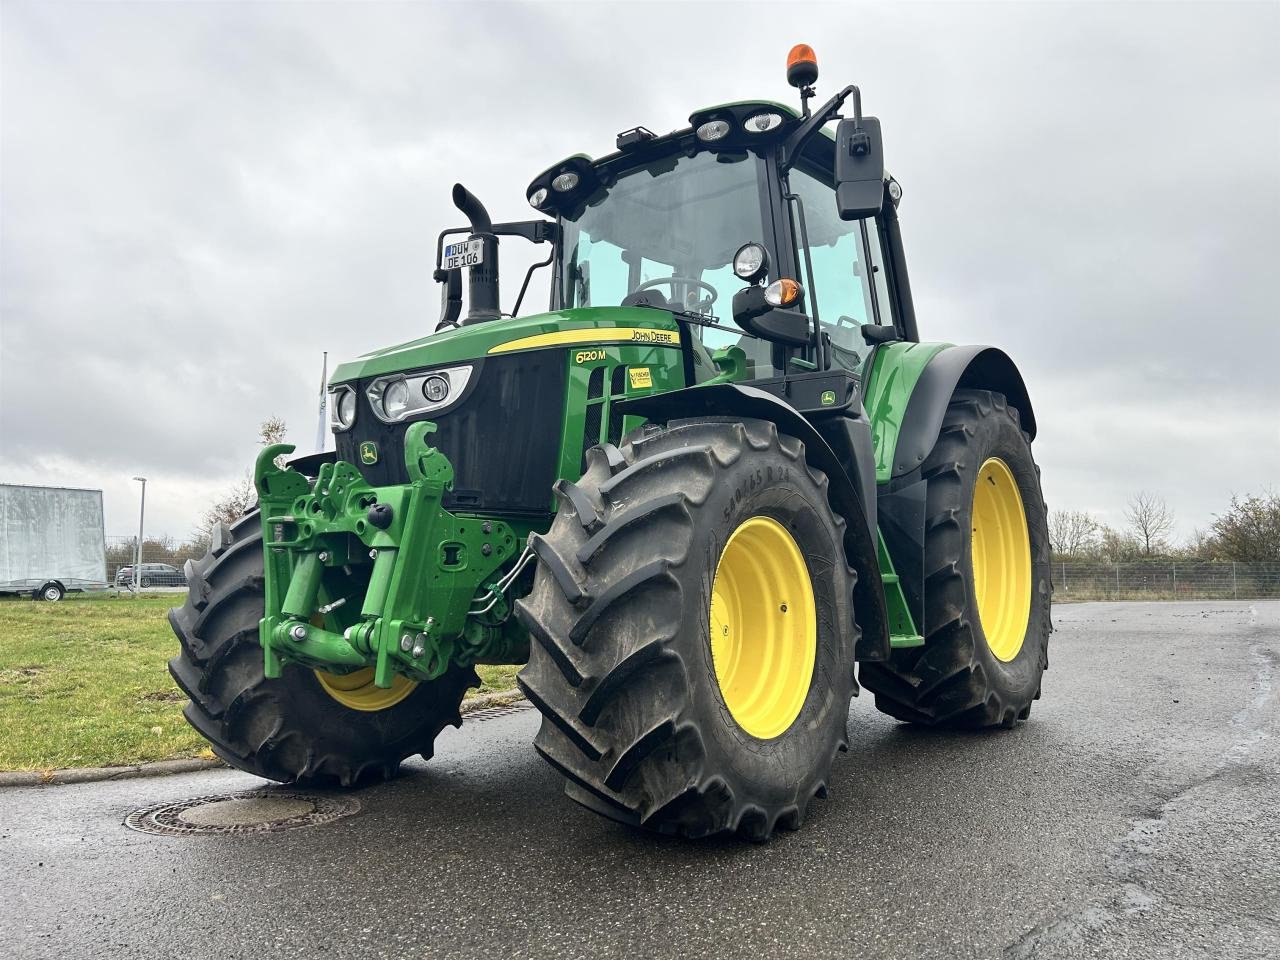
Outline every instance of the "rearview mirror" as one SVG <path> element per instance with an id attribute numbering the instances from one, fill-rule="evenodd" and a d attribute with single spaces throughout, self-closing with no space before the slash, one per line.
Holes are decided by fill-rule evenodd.
<path id="1" fill-rule="evenodd" d="M 884 193 L 884 172 L 883 149 L 879 120 L 873 117 L 864 117 L 860 120 L 844 119 L 838 124 L 836 138 L 835 176 L 837 209 L 842 220 L 853 220 L 874 216 L 881 211 Z"/>

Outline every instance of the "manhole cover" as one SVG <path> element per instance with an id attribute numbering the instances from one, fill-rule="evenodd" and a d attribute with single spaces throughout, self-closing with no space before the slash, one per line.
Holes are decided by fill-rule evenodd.
<path id="1" fill-rule="evenodd" d="M 326 823 L 354 814 L 360 809 L 359 801 L 348 797 L 333 797 L 259 791 L 245 793 L 200 797 L 155 805 L 135 811 L 127 816 L 123 824 L 141 832 L 165 835 L 178 835 L 216 833 L 253 834 L 273 832 Z"/>

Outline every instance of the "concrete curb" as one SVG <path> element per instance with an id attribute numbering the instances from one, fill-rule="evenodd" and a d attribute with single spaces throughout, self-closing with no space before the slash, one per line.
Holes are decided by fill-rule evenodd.
<path id="1" fill-rule="evenodd" d="M 9 787 L 53 786 L 117 780 L 195 772 L 227 766 L 219 759 L 190 758 L 186 759 L 167 760 L 124 766 L 76 768 L 36 771 L 0 771 L 0 789 Z M 508 690 L 483 694 L 464 700 L 460 707 L 460 712 L 464 718 L 474 711 L 513 704 L 524 700 L 523 693 L 513 688 Z"/>
<path id="2" fill-rule="evenodd" d="M 0 772 L 0 788 L 9 787 L 55 785 L 60 785 L 187 773 L 224 766 L 221 760 L 215 759 L 191 758 L 160 761 L 124 766 L 75 768 L 39 771 Z"/>

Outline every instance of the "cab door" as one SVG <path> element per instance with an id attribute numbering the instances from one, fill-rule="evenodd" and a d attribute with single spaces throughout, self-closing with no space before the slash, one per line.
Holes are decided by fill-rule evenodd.
<path id="1" fill-rule="evenodd" d="M 844 221 L 837 214 L 834 179 L 830 171 L 818 164 L 801 162 L 789 171 L 787 189 L 791 211 L 792 234 L 796 248 L 796 262 L 808 290 L 806 306 L 812 316 L 816 312 L 827 346 L 829 364 L 860 376 L 872 349 L 862 331 L 866 327 L 895 327 L 895 316 L 888 284 L 888 272 L 880 242 L 881 230 L 875 219 Z"/>

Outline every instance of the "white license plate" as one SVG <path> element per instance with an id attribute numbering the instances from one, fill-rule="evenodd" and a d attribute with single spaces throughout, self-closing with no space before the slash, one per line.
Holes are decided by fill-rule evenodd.
<path id="1" fill-rule="evenodd" d="M 442 269 L 451 270 L 478 265 L 483 262 L 483 240 L 475 239 L 445 245 L 443 250 Z"/>

